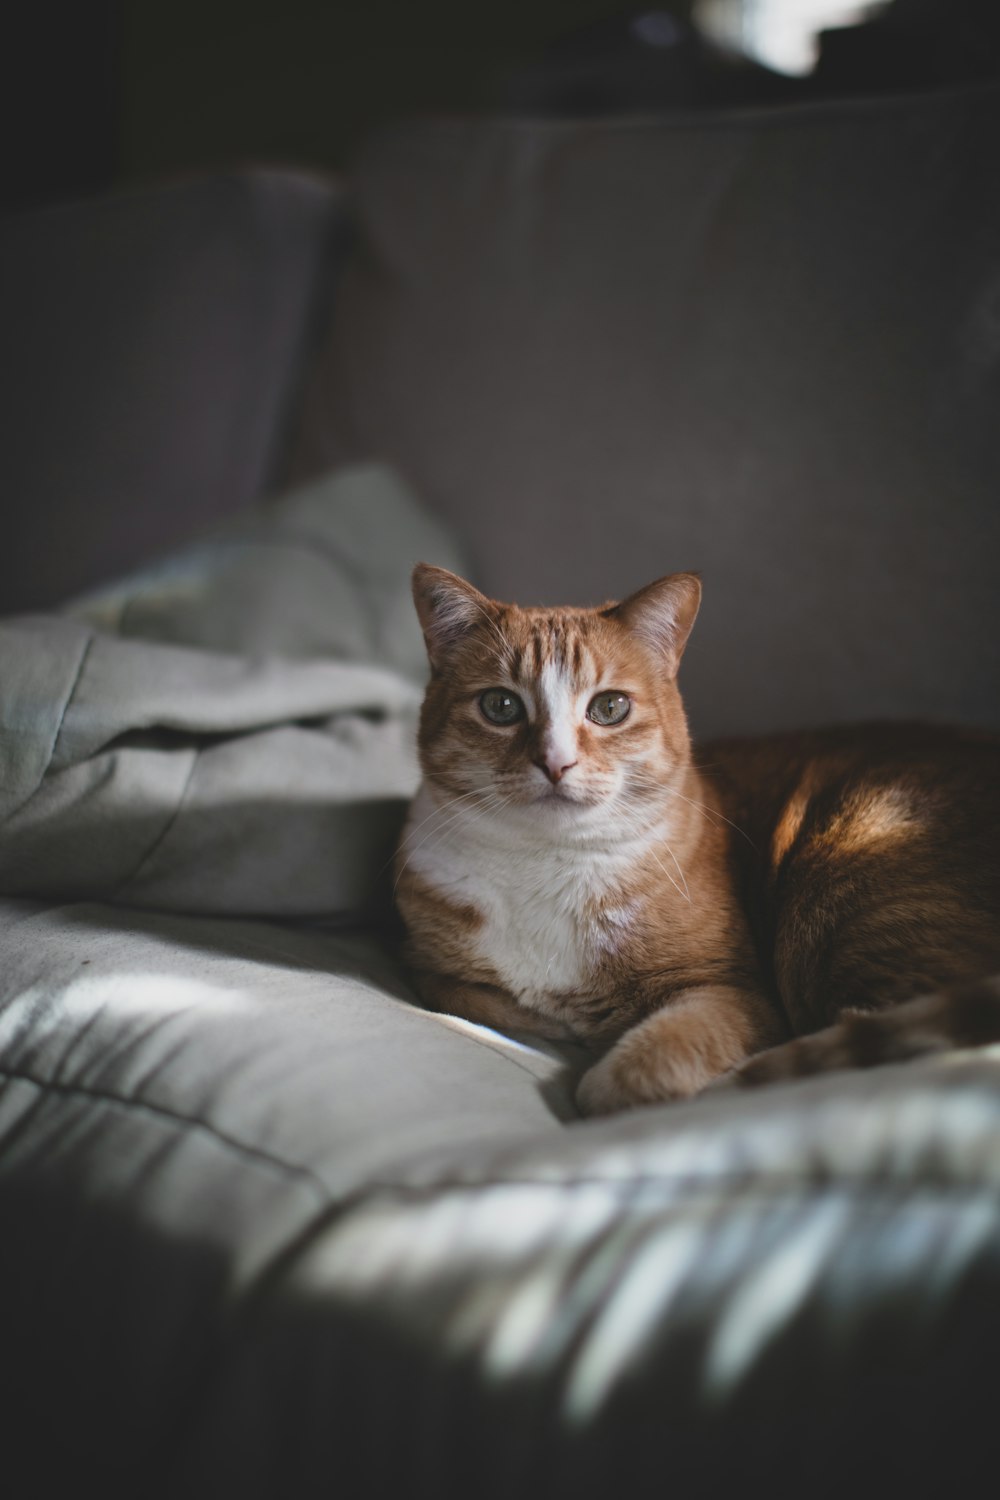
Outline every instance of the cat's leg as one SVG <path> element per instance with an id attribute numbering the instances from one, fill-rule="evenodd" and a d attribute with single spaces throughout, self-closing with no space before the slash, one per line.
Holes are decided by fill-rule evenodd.
<path id="1" fill-rule="evenodd" d="M 787 1029 L 775 1006 L 761 994 L 737 987 L 712 985 L 685 991 L 629 1029 L 581 1079 L 576 1100 L 584 1115 L 604 1115 L 639 1105 L 682 1099 L 695 1094 L 763 1048 L 773 1045 L 787 1037 Z"/>
<path id="2" fill-rule="evenodd" d="M 834 1025 L 766 1051 L 738 1067 L 726 1081 L 742 1086 L 755 1086 L 797 1077 L 852 1068 L 866 1068 L 926 1056 L 958 1048 L 978 1047 L 1000 1042 L 1000 975 L 976 982 L 959 984 L 876 1012 L 845 1011 Z"/>
<path id="3" fill-rule="evenodd" d="M 461 1018 L 505 1033 L 518 1032 L 528 1033 L 556 1041 L 571 1039 L 574 1034 L 556 1018 L 539 1014 L 519 1004 L 513 995 L 498 986 L 461 980 L 447 975 L 425 974 L 416 975 L 416 986 L 421 999 L 428 1009 Z"/>

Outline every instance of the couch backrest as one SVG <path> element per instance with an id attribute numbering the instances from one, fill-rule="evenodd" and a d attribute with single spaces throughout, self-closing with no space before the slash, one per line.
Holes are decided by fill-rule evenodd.
<path id="1" fill-rule="evenodd" d="M 329 267 L 339 196 L 331 184 L 302 174 L 258 171 L 180 182 L 30 212 L 0 220 L 0 521 L 0 613 L 49 606 L 172 546 L 260 494 L 274 479 L 292 403 L 298 396 L 302 359 Z"/>
<path id="2" fill-rule="evenodd" d="M 900 715 L 1000 723 L 1000 90 L 981 86 L 961 93 L 661 119 L 577 123 L 439 122 L 403 127 L 374 140 L 357 165 L 353 189 L 359 241 L 338 293 L 334 324 L 306 406 L 295 471 L 303 473 L 336 458 L 387 457 L 467 537 L 485 589 L 524 602 L 587 602 L 620 595 L 669 570 L 702 569 L 707 593 L 683 676 L 695 726 L 701 733 Z"/>

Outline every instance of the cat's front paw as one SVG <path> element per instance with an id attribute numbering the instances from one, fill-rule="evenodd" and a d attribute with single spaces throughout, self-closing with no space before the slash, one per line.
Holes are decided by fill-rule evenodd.
<path id="1" fill-rule="evenodd" d="M 655 1060 L 635 1055 L 641 1050 L 633 1044 L 624 1046 L 630 1039 L 626 1037 L 585 1073 L 577 1088 L 576 1104 L 585 1117 L 605 1116 L 644 1105 L 668 1102 L 687 1097 L 694 1091 L 680 1074 L 671 1069 L 668 1061 L 661 1057 Z"/>
<path id="2" fill-rule="evenodd" d="M 734 987 L 707 986 L 687 991 L 660 1010 L 649 1015 L 625 1033 L 583 1077 L 577 1091 L 577 1103 L 584 1115 L 604 1115 L 639 1106 L 687 1099 L 699 1093 L 746 1058 L 754 1043 L 768 1038 L 769 1007 L 754 994 Z"/>
<path id="3" fill-rule="evenodd" d="M 613 1114 L 631 1107 L 633 1102 L 622 1082 L 615 1074 L 614 1068 L 610 1066 L 610 1054 L 587 1070 L 576 1089 L 576 1104 L 582 1115 L 592 1117 Z"/>

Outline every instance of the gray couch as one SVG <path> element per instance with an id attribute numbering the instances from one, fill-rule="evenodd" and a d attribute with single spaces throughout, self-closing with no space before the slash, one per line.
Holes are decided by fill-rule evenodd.
<path id="1" fill-rule="evenodd" d="M 999 722 L 1000 314 L 999 92 L 983 87 L 929 96 L 646 121 L 420 123 L 373 140 L 346 184 L 252 172 L 49 209 L 0 223 L 5 538 L 0 579 L 0 1257 L 4 1288 L 0 1441 L 17 1493 L 267 1497 L 412 1493 L 446 1497 L 717 1496 L 733 1485 L 774 1495 L 929 1494 L 972 1484 L 990 1462 L 1000 1320 L 1000 1058 L 974 1053 L 580 1122 L 571 1102 L 580 1056 L 421 1011 L 395 961 L 386 863 L 415 774 L 411 737 L 422 666 L 405 581 L 416 558 L 466 567 L 486 590 L 525 601 L 597 601 L 675 568 L 701 568 L 707 596 L 682 683 L 700 735 L 879 716 Z"/>

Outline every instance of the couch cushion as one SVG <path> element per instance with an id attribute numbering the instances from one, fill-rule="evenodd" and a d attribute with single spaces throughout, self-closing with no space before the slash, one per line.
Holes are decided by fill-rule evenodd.
<path id="1" fill-rule="evenodd" d="M 146 189 L 9 217 L 0 224 L 0 325 L 3 329 L 1 403 L 5 422 L 0 450 L 3 544 L 0 554 L 0 613 L 49 606 L 158 552 L 257 495 L 271 482 L 337 223 L 337 194 L 329 183 L 302 175 L 253 172 Z"/>
<path id="2" fill-rule="evenodd" d="M 525 602 L 598 602 L 674 569 L 702 569 L 707 593 L 683 680 L 700 734 L 882 716 L 925 716 L 997 723 L 1000 670 L 1000 505 L 1000 316 L 999 89 L 985 86 L 961 93 L 680 118 L 582 123 L 444 122 L 406 126 L 374 140 L 357 165 L 354 194 L 361 239 L 338 294 L 337 317 L 311 391 L 295 459 L 300 473 L 338 456 L 377 453 L 395 462 L 429 501 L 463 527 L 487 590 Z"/>
<path id="3" fill-rule="evenodd" d="M 1000 1235 L 998 1058 L 983 1052 L 648 1109 L 571 1128 L 570 1076 L 556 1056 L 409 1006 L 395 966 L 367 939 L 288 926 L 0 901 L 0 1196 L 3 1206 L 0 1269 L 8 1296 L 0 1377 L 6 1471 L 31 1473 L 42 1496 L 85 1473 L 108 1496 L 169 1496 L 322 1497 L 340 1472 L 344 1494 L 508 1497 L 543 1493 L 564 1500 L 663 1493 L 665 1465 L 679 1494 L 711 1500 L 734 1479 L 780 1497 L 842 1495 L 856 1469 L 886 1492 L 930 1497 L 989 1461 Z"/>
<path id="4" fill-rule="evenodd" d="M 573 1109 L 561 1058 L 410 1006 L 395 966 L 373 942 L 358 936 L 255 923 L 126 913 L 96 906 L 0 902 L 0 1201 L 0 1276 L 9 1291 L 0 1371 L 4 1467 L 26 1495 L 58 1494 L 84 1470 L 101 1495 L 229 1495 L 228 1484 L 166 1480 L 186 1426 L 205 1405 L 239 1319 L 297 1241 L 381 1181 L 418 1186 L 430 1174 L 556 1133 Z"/>
<path id="5" fill-rule="evenodd" d="M 968 1055 L 736 1096 L 717 1096 L 589 1124 L 440 1177 L 433 1192 L 379 1187 L 349 1213 L 303 1237 L 258 1300 L 223 1368 L 212 1405 L 200 1413 L 189 1484 L 235 1485 L 242 1496 L 323 1497 L 332 1468 L 363 1471 L 366 1493 L 505 1500 L 518 1495 L 565 1500 L 604 1500 L 609 1495 L 716 1500 L 734 1488 L 775 1500 L 841 1500 L 845 1493 L 922 1497 L 978 1492 L 990 1463 L 1000 1260 L 998 1058 Z M 383 1439 L 386 1411 L 393 1412 L 391 1444 Z"/>

